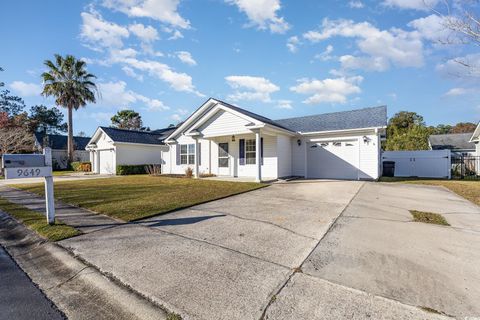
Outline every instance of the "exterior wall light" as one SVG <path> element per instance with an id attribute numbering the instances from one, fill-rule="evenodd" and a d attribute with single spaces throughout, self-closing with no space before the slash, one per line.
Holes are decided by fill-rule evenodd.
<path id="1" fill-rule="evenodd" d="M 232 135 L 231 140 L 233 142 L 235 142 L 235 135 Z"/>
<path id="2" fill-rule="evenodd" d="M 299 138 L 297 141 L 298 146 L 301 146 L 302 142 Z"/>

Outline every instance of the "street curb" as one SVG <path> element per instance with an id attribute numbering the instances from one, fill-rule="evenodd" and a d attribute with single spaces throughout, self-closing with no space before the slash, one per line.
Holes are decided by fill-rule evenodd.
<path id="1" fill-rule="evenodd" d="M 4 212 L 0 211 L 0 243 L 20 267 L 47 297 L 70 319 L 110 319 L 114 320 L 129 319 L 167 319 L 167 313 L 160 307 L 152 303 L 131 290 L 113 281 L 93 267 L 86 264 L 77 259 L 69 252 L 56 244 L 46 240 L 21 224 Z"/>

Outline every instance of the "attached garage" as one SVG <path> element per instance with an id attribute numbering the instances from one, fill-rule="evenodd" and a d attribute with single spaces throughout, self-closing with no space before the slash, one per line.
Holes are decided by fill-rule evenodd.
<path id="1" fill-rule="evenodd" d="M 163 164 L 162 155 L 162 151 L 169 150 L 162 141 L 166 136 L 172 132 L 174 128 L 170 128 L 151 131 L 142 131 L 128 130 L 105 127 L 99 127 L 88 144 L 86 148 L 90 153 L 90 158 L 93 172 L 100 174 L 116 174 L 116 169 L 118 165 L 136 165 Z"/>
<path id="2" fill-rule="evenodd" d="M 333 140 L 331 141 L 324 141 L 308 143 L 307 148 L 307 172 L 308 178 L 335 179 L 355 180 L 359 179 L 359 145 L 358 140 Z"/>

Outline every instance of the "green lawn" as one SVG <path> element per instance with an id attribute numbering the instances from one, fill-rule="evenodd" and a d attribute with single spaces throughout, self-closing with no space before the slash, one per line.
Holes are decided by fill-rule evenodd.
<path id="1" fill-rule="evenodd" d="M 55 198 L 67 203 L 82 207 L 126 221 L 130 221 L 160 214 L 173 210 L 186 207 L 240 193 L 260 188 L 267 185 L 256 183 L 228 182 L 209 180 L 201 180 L 182 178 L 158 177 L 143 175 L 136 175 L 102 179 L 95 179 L 76 181 L 64 181 L 55 183 Z M 43 184 L 14 186 L 24 190 L 43 195 L 44 189 Z"/>
<path id="2" fill-rule="evenodd" d="M 52 172 L 53 176 L 59 176 L 68 175 L 75 172 L 76 171 L 68 170 L 60 170 L 58 171 L 54 171 Z"/>
<path id="3" fill-rule="evenodd" d="M 59 241 L 80 234 L 80 232 L 72 227 L 68 226 L 57 220 L 54 225 L 49 225 L 46 220 L 46 217 L 40 213 L 29 209 L 23 206 L 15 204 L 1 197 L 0 198 L 0 210 L 4 211 L 21 222 L 29 228 L 35 231 L 42 236 L 53 241 Z"/>
<path id="4" fill-rule="evenodd" d="M 458 194 L 463 197 L 472 202 L 480 206 L 480 181 L 456 180 L 449 180 L 427 179 L 401 178 L 397 178 L 383 177 L 379 181 L 386 182 L 395 182 L 411 184 L 417 184 L 432 185 L 443 186 Z"/>

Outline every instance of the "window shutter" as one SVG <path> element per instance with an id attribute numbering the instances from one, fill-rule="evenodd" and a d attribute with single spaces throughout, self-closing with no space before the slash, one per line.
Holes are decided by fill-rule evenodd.
<path id="1" fill-rule="evenodd" d="M 239 164 L 241 165 L 245 165 L 245 141 L 244 139 L 240 139 L 239 142 Z"/>
<path id="2" fill-rule="evenodd" d="M 265 164 L 264 163 L 263 156 L 264 143 L 263 143 L 264 141 L 262 136 L 261 138 L 261 146 L 260 153 L 261 161 L 261 165 Z"/>
<path id="3" fill-rule="evenodd" d="M 198 152 L 199 164 L 200 166 L 202 162 L 201 159 L 202 159 L 201 156 L 201 143 L 198 143 Z"/>
<path id="4" fill-rule="evenodd" d="M 180 144 L 176 144 L 175 146 L 176 150 L 176 164 L 177 166 L 180 165 Z"/>

